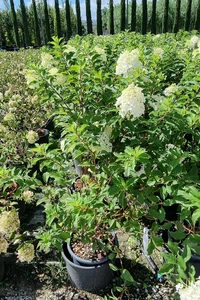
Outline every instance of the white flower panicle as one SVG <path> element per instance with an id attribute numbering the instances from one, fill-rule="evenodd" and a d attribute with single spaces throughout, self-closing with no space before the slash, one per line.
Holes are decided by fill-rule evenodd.
<path id="1" fill-rule="evenodd" d="M 166 97 L 170 96 L 174 94 L 178 91 L 178 86 L 174 83 L 172 84 L 164 90 L 164 94 Z"/>
<path id="2" fill-rule="evenodd" d="M 104 130 L 100 136 L 99 139 L 99 143 L 103 151 L 104 149 L 107 152 L 112 152 L 112 143 L 110 141 L 112 131 L 111 127 L 107 126 L 106 126 Z"/>
<path id="3" fill-rule="evenodd" d="M 6 253 L 9 245 L 7 241 L 3 236 L 4 235 L 0 234 L 0 255 L 2 253 Z"/>
<path id="4" fill-rule="evenodd" d="M 164 50 L 163 49 L 159 47 L 155 47 L 153 50 L 153 55 L 157 57 L 158 58 L 162 58 L 164 53 Z"/>
<path id="5" fill-rule="evenodd" d="M 15 120 L 15 115 L 9 112 L 10 113 L 8 113 L 5 115 L 3 120 L 6 122 L 14 122 Z"/>
<path id="6" fill-rule="evenodd" d="M 42 54 L 41 52 L 41 66 L 45 68 L 46 68 L 50 67 L 53 59 L 53 56 L 51 54 L 43 52 Z"/>
<path id="7" fill-rule="evenodd" d="M 131 51 L 126 51 L 120 54 L 120 55 L 117 62 L 116 70 L 116 74 L 119 75 L 123 75 L 124 77 L 128 77 L 134 69 L 136 69 L 140 67 L 142 67 L 142 63 L 140 61 L 138 57 L 138 51 L 137 49 L 130 52 Z"/>
<path id="8" fill-rule="evenodd" d="M 22 195 L 22 199 L 23 198 L 25 202 L 30 203 L 33 199 L 34 193 L 32 191 L 28 190 L 26 191 L 24 191 Z"/>
<path id="9" fill-rule="evenodd" d="M 32 130 L 28 132 L 26 136 L 27 140 L 28 140 L 29 144 L 34 144 L 38 139 L 38 134 L 34 131 Z"/>
<path id="10" fill-rule="evenodd" d="M 142 92 L 142 88 L 141 88 L 137 86 L 132 83 L 127 88 L 122 91 L 122 95 L 118 98 L 117 99 L 116 103 L 116 107 L 119 107 L 119 113 L 122 118 L 129 118 L 132 116 L 136 118 L 139 117 L 144 114 L 145 110 L 145 105 L 144 107 L 145 99 L 144 95 Z"/>
<path id="11" fill-rule="evenodd" d="M 199 38 L 195 35 L 193 36 L 192 37 L 188 42 L 187 40 L 187 45 L 190 49 L 194 49 L 198 46 L 199 40 Z"/>
<path id="12" fill-rule="evenodd" d="M 14 232 L 17 231 L 20 225 L 20 223 L 19 216 L 17 211 L 13 209 L 14 210 L 8 211 L 3 211 L 1 215 L 0 216 L 0 232 L 4 234 L 9 234 Z"/>
<path id="13" fill-rule="evenodd" d="M 39 84 L 37 83 L 38 77 L 39 79 L 38 75 L 35 70 L 24 70 L 24 73 L 27 84 L 30 87 L 28 88 L 34 89 L 39 87 Z M 34 82 L 36 83 L 33 83 Z"/>
<path id="14" fill-rule="evenodd" d="M 107 60 L 106 54 L 104 49 L 101 48 L 97 46 L 95 46 L 94 49 L 101 57 L 102 60 L 105 61 Z"/>
<path id="15" fill-rule="evenodd" d="M 185 287 L 184 288 L 182 284 L 178 284 L 176 287 L 177 290 L 180 296 L 180 300 L 200 300 L 200 276 L 193 285 L 192 283 L 190 286 Z"/>
<path id="16" fill-rule="evenodd" d="M 33 244 L 29 243 L 25 243 L 18 251 L 18 259 L 22 262 L 26 261 L 27 262 L 31 262 L 34 258 L 35 254 L 34 253 L 34 248 Z"/>

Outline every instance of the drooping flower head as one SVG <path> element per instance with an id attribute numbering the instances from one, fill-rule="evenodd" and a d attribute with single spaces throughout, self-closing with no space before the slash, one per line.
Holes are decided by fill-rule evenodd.
<path id="1" fill-rule="evenodd" d="M 138 49 L 134 49 L 133 51 L 125 51 L 122 53 L 120 55 L 117 62 L 116 70 L 116 74 L 119 75 L 123 75 L 124 77 L 128 77 L 134 69 L 136 69 L 143 66 L 142 65 L 142 64 L 138 57 Z"/>
<path id="2" fill-rule="evenodd" d="M 139 87 L 132 83 L 127 88 L 122 91 L 122 96 L 118 97 L 116 103 L 116 107 L 119 107 L 119 113 L 122 118 L 129 118 L 132 116 L 136 118 L 139 117 L 144 114 L 145 110 L 145 105 L 144 107 L 145 99 L 144 95 L 142 92 L 142 88 Z"/>

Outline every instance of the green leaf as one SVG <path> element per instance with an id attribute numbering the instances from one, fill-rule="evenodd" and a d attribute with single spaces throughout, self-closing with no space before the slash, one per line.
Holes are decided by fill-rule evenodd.
<path id="1" fill-rule="evenodd" d="M 126 283 L 131 284 L 135 283 L 135 281 L 130 273 L 127 269 L 123 269 L 121 276 L 121 277 L 124 281 Z"/>
<path id="2" fill-rule="evenodd" d="M 110 262 L 109 267 L 114 271 L 118 271 L 119 270 L 116 266 L 111 263 Z"/>
<path id="3" fill-rule="evenodd" d="M 185 272 L 186 268 L 186 264 L 182 256 L 178 255 L 177 261 L 180 268 L 184 270 Z"/>
<path id="4" fill-rule="evenodd" d="M 148 245 L 148 247 L 147 251 L 150 256 L 152 254 L 154 249 L 155 249 L 155 245 L 152 240 L 151 240 Z"/>
<path id="5" fill-rule="evenodd" d="M 168 243 L 169 250 L 173 253 L 173 255 L 177 256 L 175 255 L 177 255 L 179 251 L 178 247 L 178 243 L 173 242 L 169 240 Z"/>
<path id="6" fill-rule="evenodd" d="M 59 238 L 63 240 L 64 241 L 65 241 L 71 237 L 71 234 L 68 232 L 63 232 L 59 234 L 58 237 Z"/>
<path id="7" fill-rule="evenodd" d="M 46 172 L 42 174 L 43 179 L 45 183 L 47 183 L 50 176 L 51 175 L 47 172 Z"/>
<path id="8" fill-rule="evenodd" d="M 116 254 L 114 253 L 110 253 L 108 257 L 111 261 L 112 260 L 116 257 Z"/>
<path id="9" fill-rule="evenodd" d="M 179 240 L 177 241 L 184 239 L 186 236 L 187 235 L 183 232 L 177 230 L 177 231 L 174 232 L 170 231 L 170 236 L 176 240 Z"/>
<path id="10" fill-rule="evenodd" d="M 194 212 L 192 215 L 192 220 L 194 226 L 199 219 L 200 221 L 200 209 L 198 209 L 195 211 Z"/>
<path id="11" fill-rule="evenodd" d="M 125 193 L 123 192 L 121 192 L 119 196 L 119 202 L 122 207 L 122 208 L 126 208 L 127 204 L 127 199 L 126 201 Z"/>
<path id="12" fill-rule="evenodd" d="M 184 248 L 183 253 L 182 251 L 182 256 L 185 262 L 189 261 L 189 258 L 190 260 L 192 253 L 191 255 L 191 250 L 189 246 L 187 244 Z"/>
<path id="13" fill-rule="evenodd" d="M 170 274 L 174 269 L 174 265 L 169 263 L 166 264 L 160 268 L 159 273 L 160 274 Z"/>
<path id="14" fill-rule="evenodd" d="M 182 279 L 187 279 L 187 276 L 183 269 L 178 266 L 177 270 L 179 275 Z"/>
<path id="15" fill-rule="evenodd" d="M 173 254 L 168 253 L 164 253 L 162 254 L 166 261 L 168 263 L 176 265 L 177 263 L 176 255 L 175 257 Z"/>

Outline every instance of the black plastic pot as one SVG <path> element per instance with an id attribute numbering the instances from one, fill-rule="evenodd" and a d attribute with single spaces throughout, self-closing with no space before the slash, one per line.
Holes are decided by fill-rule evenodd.
<path id="1" fill-rule="evenodd" d="M 72 260 L 71 255 L 70 255 L 67 247 L 67 243 L 63 243 L 62 247 L 63 251 L 62 252 L 62 256 L 65 261 L 68 274 L 72 285 L 77 288 L 83 290 L 91 292 L 97 292 L 104 289 L 111 283 L 114 276 L 113 271 L 110 269 L 109 264 L 110 261 L 108 259 L 106 262 L 93 266 L 83 266 L 75 264 Z"/>
<path id="2" fill-rule="evenodd" d="M 4 278 L 4 263 L 2 255 L 0 253 L 0 283 Z"/>
<path id="3" fill-rule="evenodd" d="M 70 255 L 73 262 L 78 265 L 85 266 L 97 266 L 101 264 L 106 263 L 109 261 L 110 261 L 108 257 L 105 257 L 100 260 L 89 260 L 83 259 L 74 254 L 74 253 L 71 248 L 70 244 L 67 244 L 67 249 Z M 111 233 L 114 238 L 114 243 L 117 248 L 118 246 L 118 241 L 116 233 L 113 232 Z"/>
<path id="4" fill-rule="evenodd" d="M 39 129 L 38 131 L 38 135 L 41 130 L 43 131 L 43 135 L 39 136 L 38 142 L 37 140 L 36 143 L 40 144 L 49 143 L 49 130 L 45 129 L 41 128 L 43 129 Z"/>

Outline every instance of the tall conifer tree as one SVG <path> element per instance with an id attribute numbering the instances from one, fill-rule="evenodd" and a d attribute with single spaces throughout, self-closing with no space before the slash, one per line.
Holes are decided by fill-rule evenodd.
<path id="1" fill-rule="evenodd" d="M 10 5 L 12 14 L 13 22 L 14 30 L 15 34 L 15 38 L 17 47 L 20 47 L 20 42 L 18 29 L 18 25 L 17 18 L 14 5 L 14 1 L 12 0 L 10 0 Z"/>
<path id="2" fill-rule="evenodd" d="M 69 40 L 72 34 L 71 19 L 70 7 L 69 0 L 65 0 L 65 4 L 66 16 L 67 32 L 67 40 Z"/>
<path id="3" fill-rule="evenodd" d="M 60 13 L 59 4 L 59 0 L 55 0 L 55 10 L 56 26 L 56 33 L 58 37 L 61 37 L 62 36 L 61 27 Z"/>
<path id="4" fill-rule="evenodd" d="M 156 12 L 157 0 L 152 0 L 152 13 L 151 28 L 151 32 L 152 34 L 156 34 Z"/>
<path id="5" fill-rule="evenodd" d="M 101 6 L 101 0 L 97 0 L 96 4 L 97 2 L 97 35 L 102 35 L 103 33 L 102 25 L 102 21 Z"/>
<path id="6" fill-rule="evenodd" d="M 38 47 L 39 46 L 40 48 L 41 44 L 41 39 L 40 34 L 39 23 L 38 18 L 36 5 L 35 0 L 32 0 L 33 10 L 34 15 L 34 19 L 35 35 L 35 41 Z"/>
<path id="7" fill-rule="evenodd" d="M 114 34 L 114 13 L 113 0 L 110 0 L 109 3 L 109 24 L 110 34 Z"/>
<path id="8" fill-rule="evenodd" d="M 50 27 L 49 20 L 49 15 L 47 1 L 48 0 L 44 0 L 44 11 L 45 27 L 46 38 L 47 44 L 51 39 Z"/>
<path id="9" fill-rule="evenodd" d="M 190 29 L 190 24 L 191 14 L 192 0 L 188 0 L 187 3 L 186 17 L 185 24 L 185 31 L 189 31 Z"/>
<path id="10" fill-rule="evenodd" d="M 164 8 L 163 21 L 163 27 L 162 32 L 165 33 L 168 31 L 168 21 L 169 5 L 169 0 L 165 0 L 164 4 Z"/>
<path id="11" fill-rule="evenodd" d="M 136 12 L 137 4 L 136 0 L 132 0 L 131 5 L 131 31 L 136 31 Z"/>
<path id="12" fill-rule="evenodd" d="M 81 15 L 80 8 L 80 4 L 79 0 L 76 0 L 75 6 L 76 4 L 76 9 L 77 25 L 78 35 L 82 36 L 82 28 Z"/>
<path id="13" fill-rule="evenodd" d="M 197 10 L 195 24 L 195 29 L 199 31 L 200 33 L 200 0 L 198 0 Z"/>
<path id="14" fill-rule="evenodd" d="M 31 44 L 29 30 L 28 31 L 29 26 L 28 25 L 28 21 L 26 9 L 25 5 L 24 0 L 20 0 L 20 5 L 22 17 L 23 28 L 24 38 L 25 46 L 30 46 Z"/>
<path id="15" fill-rule="evenodd" d="M 125 23 L 126 19 L 125 12 L 125 0 L 121 0 L 121 18 L 120 27 L 121 31 L 124 31 L 125 29 Z"/>
<path id="16" fill-rule="evenodd" d="M 147 20 L 148 22 L 147 17 L 148 19 L 147 10 L 147 0 L 142 0 L 142 30 L 141 28 L 142 34 L 146 34 L 147 32 Z"/>
<path id="17" fill-rule="evenodd" d="M 86 10 L 87 27 L 87 29 L 88 34 L 91 34 L 93 32 L 92 28 L 92 24 L 91 9 L 90 0 L 85 0 Z"/>
<path id="18" fill-rule="evenodd" d="M 179 31 L 180 17 L 181 1 L 182 0 L 176 0 L 176 9 L 175 16 L 175 20 L 173 28 L 173 32 L 176 33 Z"/>

